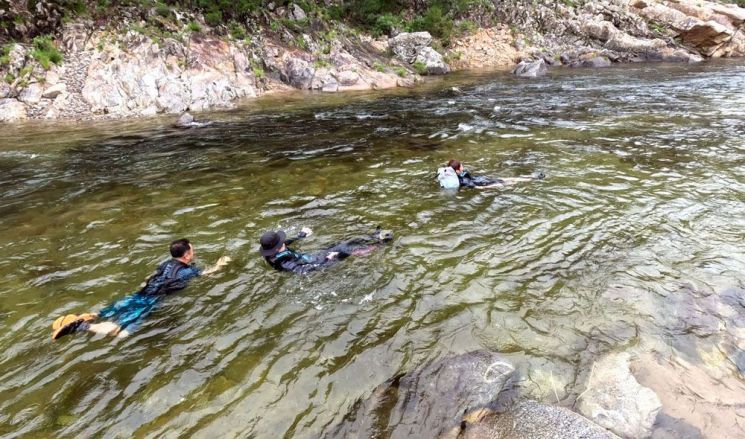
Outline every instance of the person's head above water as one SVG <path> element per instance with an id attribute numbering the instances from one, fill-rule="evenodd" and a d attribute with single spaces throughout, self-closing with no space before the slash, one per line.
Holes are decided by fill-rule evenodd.
<path id="1" fill-rule="evenodd" d="M 181 261 L 188 264 L 194 259 L 194 251 L 192 246 L 188 239 L 178 239 L 171 242 L 170 247 L 170 253 L 173 258 Z"/>
<path id="2" fill-rule="evenodd" d="M 276 232 L 270 231 L 263 234 L 260 239 L 261 248 L 260 251 L 261 256 L 270 257 L 281 251 L 285 245 L 286 235 L 282 230 Z"/>
<path id="3" fill-rule="evenodd" d="M 458 175 L 463 171 L 463 166 L 461 162 L 455 159 L 452 159 L 448 161 L 447 166 L 453 168 L 451 169 L 455 170 Z"/>

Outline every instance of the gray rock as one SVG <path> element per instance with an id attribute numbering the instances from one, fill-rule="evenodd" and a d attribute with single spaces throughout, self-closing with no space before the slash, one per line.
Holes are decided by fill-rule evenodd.
<path id="1" fill-rule="evenodd" d="M 655 420 L 662 407 L 659 398 L 651 389 L 641 386 L 631 373 L 629 365 L 630 354 L 624 352 L 609 354 L 594 363 L 584 389 L 578 398 L 578 411 L 589 419 L 623 437 L 633 439 L 650 438 Z"/>
<path id="2" fill-rule="evenodd" d="M 287 83 L 296 88 L 301 89 L 309 89 L 314 75 L 314 70 L 310 63 L 299 58 L 291 57 L 285 61 L 284 68 L 280 73 L 280 78 L 283 82 Z"/>
<path id="3" fill-rule="evenodd" d="M 194 119 L 193 117 L 190 113 L 186 112 L 180 116 L 175 124 L 176 127 L 185 128 L 191 127 L 192 126 L 190 125 L 194 123 Z"/>
<path id="4" fill-rule="evenodd" d="M 512 73 L 519 77 L 535 78 L 536 77 L 545 75 L 547 71 L 546 63 L 543 59 L 539 59 L 531 62 L 522 61 L 513 69 Z"/>
<path id="5" fill-rule="evenodd" d="M 480 407 L 497 407 L 501 404 L 511 402 L 514 367 L 500 355 L 486 351 L 474 351 L 432 363 L 420 370 L 393 379 L 377 388 L 369 399 L 358 403 L 343 423 L 329 436 L 336 437 L 373 437 L 381 428 L 389 438 L 409 438 L 413 437 L 436 438 L 458 426 L 464 413 Z"/>
<path id="6" fill-rule="evenodd" d="M 339 88 L 339 84 L 335 80 L 331 81 L 331 80 L 325 83 L 324 83 L 321 89 L 324 92 L 337 92 Z"/>
<path id="7" fill-rule="evenodd" d="M 465 415 L 460 425 L 445 435 L 441 439 L 553 439 L 559 438 L 566 439 L 620 439 L 616 435 L 581 416 L 565 408 L 541 404 L 533 401 L 524 401 L 511 408 L 503 413 L 498 413 L 489 409 L 480 409 Z"/>
<path id="8" fill-rule="evenodd" d="M 415 63 L 422 63 L 426 68 L 426 74 L 431 75 L 442 75 L 448 73 L 449 69 L 442 56 L 442 55 L 430 47 L 425 47 L 420 49 L 415 59 Z"/>
<path id="9" fill-rule="evenodd" d="M 42 86 L 37 83 L 32 83 L 27 86 L 19 95 L 18 100 L 30 105 L 38 104 L 42 98 L 43 90 Z"/>
<path id="10" fill-rule="evenodd" d="M 293 3 L 288 6 L 289 16 L 292 20 L 297 20 L 295 21 L 303 20 L 307 18 L 307 16 L 304 10 L 298 5 Z"/>
<path id="11" fill-rule="evenodd" d="M 57 83 L 45 89 L 42 95 L 43 98 L 50 99 L 54 99 L 61 94 L 66 92 L 67 88 L 66 84 L 62 83 Z"/>
<path id="12" fill-rule="evenodd" d="M 179 113 L 185 111 L 188 107 L 191 100 L 191 92 L 179 78 L 175 80 L 167 80 L 163 81 L 159 88 L 159 95 L 156 101 L 156 104 L 160 110 L 170 113 Z"/>
<path id="13" fill-rule="evenodd" d="M 23 103 L 15 99 L 0 99 L 0 122 L 9 122 L 28 119 L 26 107 Z"/>
<path id="14" fill-rule="evenodd" d="M 11 91 L 10 86 L 4 81 L 0 81 L 0 99 L 4 99 L 4 98 L 8 97 Z"/>
<path id="15" fill-rule="evenodd" d="M 389 46 L 395 56 L 406 63 L 413 64 L 416 60 L 417 56 L 422 49 L 431 45 L 432 38 L 429 32 L 416 32 L 414 33 L 402 33 L 389 40 Z"/>
<path id="16" fill-rule="evenodd" d="M 349 70 L 345 71 L 338 72 L 337 78 L 340 85 L 345 86 L 350 86 L 354 85 L 358 83 L 360 79 L 360 75 L 354 71 Z"/>
<path id="17" fill-rule="evenodd" d="M 597 56 L 590 59 L 583 61 L 582 66 L 585 67 L 598 68 L 611 67 L 611 61 L 607 57 L 603 56 Z"/>

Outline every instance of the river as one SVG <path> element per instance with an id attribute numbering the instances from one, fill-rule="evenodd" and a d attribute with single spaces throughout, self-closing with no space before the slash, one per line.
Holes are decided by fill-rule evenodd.
<path id="1" fill-rule="evenodd" d="M 519 80 L 501 72 L 457 74 L 409 89 L 329 95 L 305 94 L 261 98 L 235 110 L 197 115 L 216 123 L 200 129 L 171 129 L 172 118 L 69 124 L 35 123 L 4 127 L 0 133 L 0 433 L 4 437 L 317 437 L 331 432 L 355 403 L 388 378 L 450 354 L 485 348 L 505 353 L 518 367 L 522 395 L 570 407 L 579 392 L 587 358 L 613 349 L 634 349 L 641 367 L 655 355 L 669 359 L 668 373 L 682 377 L 694 369 L 740 396 L 718 401 L 679 399 L 677 409 L 667 403 L 674 393 L 650 374 L 644 383 L 661 395 L 668 425 L 691 428 L 705 437 L 745 437 L 738 422 L 745 399 L 745 385 L 734 354 L 722 347 L 722 335 L 683 330 L 671 318 L 671 297 L 712 295 L 745 285 L 745 62 L 720 62 L 695 65 L 646 64 L 605 69 L 556 70 L 537 80 Z M 187 289 L 168 297 L 133 335 L 121 340 L 80 334 L 51 342 L 51 323 L 59 315 L 97 310 L 133 292 L 167 254 L 169 241 L 182 237 L 193 240 L 199 262 L 206 267 L 224 253 L 234 260 L 219 276 L 196 279 Z M 367 257 L 351 258 L 327 270 L 302 277 L 272 271 L 258 255 L 258 238 L 264 231 L 280 227 L 293 234 L 305 226 L 316 232 L 298 247 L 308 251 L 369 232 L 378 224 L 395 232 L 395 240 Z M 437 167 L 455 156 L 475 174 L 510 177 L 543 171 L 547 178 L 502 189 L 442 193 L 433 178 Z M 698 404 L 722 415 L 703 415 L 692 409 Z"/>

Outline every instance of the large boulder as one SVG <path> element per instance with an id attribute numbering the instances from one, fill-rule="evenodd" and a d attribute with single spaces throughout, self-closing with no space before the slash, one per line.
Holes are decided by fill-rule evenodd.
<path id="1" fill-rule="evenodd" d="M 329 436 L 342 438 L 353 437 L 374 437 L 384 432 L 389 438 L 407 438 L 416 437 L 436 438 L 460 425 L 464 413 L 480 407 L 495 407 L 510 399 L 515 368 L 500 355 L 482 350 L 447 358 L 432 363 L 419 370 L 392 379 L 375 389 L 371 397 L 356 404 L 353 410 Z"/>
<path id="2" fill-rule="evenodd" d="M 729 41 L 733 36 L 734 32 L 728 28 L 712 20 L 704 22 L 699 22 L 682 31 L 680 35 L 685 43 L 692 45 L 697 48 L 705 55 L 710 56 L 723 44 Z"/>
<path id="3" fill-rule="evenodd" d="M 526 61 L 522 61 L 513 69 L 512 73 L 519 77 L 533 78 L 545 75 L 547 71 L 547 67 L 545 62 L 543 59 L 539 59 L 531 62 Z"/>
<path id="4" fill-rule="evenodd" d="M 415 63 L 419 63 L 424 65 L 426 74 L 431 75 L 442 75 L 448 73 L 449 69 L 442 56 L 442 55 L 430 47 L 425 47 L 420 50 L 415 59 Z"/>
<path id="5" fill-rule="evenodd" d="M 651 389 L 641 386 L 631 373 L 629 363 L 630 355 L 626 352 L 609 354 L 594 363 L 589 376 L 585 385 L 585 389 L 578 398 L 578 411 L 593 422 L 612 431 L 620 436 L 631 439 L 640 439 L 650 437 L 652 433 L 652 428 L 658 413 L 662 407 L 660 400 Z"/>
<path id="6" fill-rule="evenodd" d="M 283 70 L 280 73 L 280 77 L 283 82 L 287 83 L 296 88 L 301 89 L 310 89 L 314 74 L 314 69 L 310 63 L 300 58 L 292 57 L 288 57 L 285 61 Z"/>
<path id="7" fill-rule="evenodd" d="M 389 42 L 389 46 L 396 57 L 405 62 L 411 64 L 415 62 L 418 55 L 421 50 L 426 47 L 429 47 L 432 41 L 432 38 L 429 32 L 416 32 L 412 33 L 402 33 L 393 38 Z"/>
<path id="8" fill-rule="evenodd" d="M 490 409 L 479 409 L 469 413 L 464 416 L 460 425 L 441 437 L 441 439 L 553 439 L 557 438 L 568 439 L 620 439 L 616 435 L 581 416 L 565 408 L 541 404 L 534 401 L 523 401 L 505 412 L 499 413 Z"/>
<path id="9" fill-rule="evenodd" d="M 36 83 L 31 83 L 19 93 L 18 100 L 19 100 L 29 105 L 33 105 L 37 104 L 41 101 L 43 93 L 43 88 L 40 84 Z"/>
<path id="10" fill-rule="evenodd" d="M 0 99 L 0 122 L 10 122 L 27 119 L 28 117 L 25 104 L 14 99 Z"/>

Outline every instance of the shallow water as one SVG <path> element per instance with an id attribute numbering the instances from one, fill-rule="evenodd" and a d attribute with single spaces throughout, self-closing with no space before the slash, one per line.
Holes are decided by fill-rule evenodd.
<path id="1" fill-rule="evenodd" d="M 724 62 L 694 66 L 653 64 L 597 70 L 559 70 L 537 81 L 519 81 L 504 73 L 475 73 L 431 81 L 415 89 L 356 94 L 279 96 L 248 103 L 246 108 L 202 115 L 216 124 L 185 132 L 169 128 L 170 119 L 64 125 L 43 123 L 2 128 L 0 146 L 0 436 L 142 437 L 316 437 L 332 431 L 354 403 L 388 378 L 449 354 L 484 348 L 506 353 L 519 368 L 523 395 L 570 407 L 579 392 L 587 358 L 616 348 L 683 358 L 745 396 L 741 373 L 731 361 L 712 362 L 703 352 L 718 351 L 718 337 L 700 337 L 668 324 L 668 298 L 686 285 L 705 295 L 745 285 L 745 258 L 741 245 L 745 232 L 745 63 Z M 58 315 L 97 310 L 134 290 L 166 255 L 168 242 L 189 236 L 203 266 L 228 253 L 235 261 L 219 276 L 195 280 L 186 290 L 167 298 L 140 329 L 124 340 L 78 335 L 51 343 L 50 324 Z M 308 251 L 369 231 L 379 224 L 396 231 L 396 241 L 367 257 L 353 259 L 305 278 L 271 271 L 257 255 L 257 239 L 264 230 L 281 227 L 292 233 L 307 225 L 316 232 L 299 247 Z M 462 159 L 474 173 L 510 177 L 544 171 L 547 179 L 497 190 L 441 193 L 433 180 L 435 168 L 452 156 Z M 694 425 L 704 437 L 728 430 L 734 438 L 745 434 L 730 416 L 703 422 L 680 416 L 676 423 Z M 736 418 L 745 397 L 717 408 Z"/>

